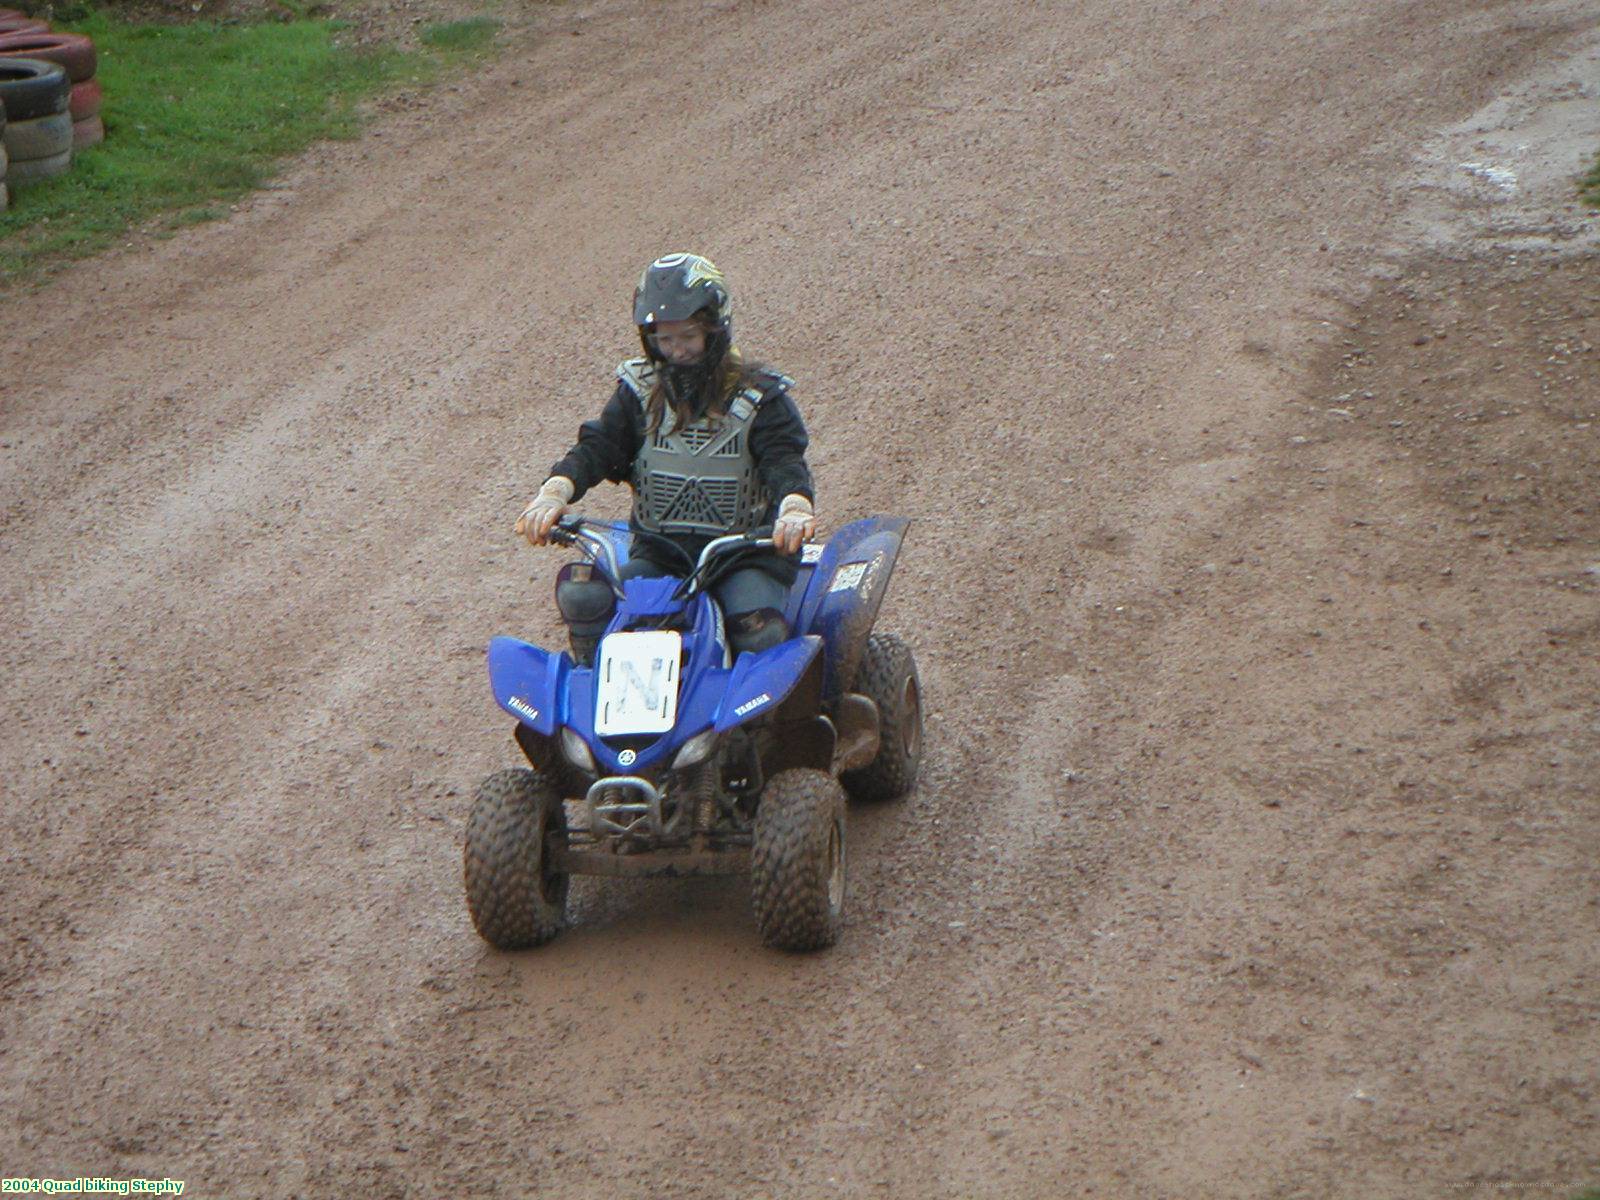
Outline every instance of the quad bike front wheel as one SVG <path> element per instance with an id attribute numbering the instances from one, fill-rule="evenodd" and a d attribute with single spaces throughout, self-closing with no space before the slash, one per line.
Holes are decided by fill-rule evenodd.
<path id="1" fill-rule="evenodd" d="M 756 814 L 751 859 L 753 909 L 764 944 L 790 951 L 810 951 L 830 946 L 837 940 L 842 922 L 845 880 L 845 796 L 839 784 L 828 772 L 804 768 L 781 771 L 766 783 Z"/>
<path id="2" fill-rule="evenodd" d="M 555 937 L 564 924 L 569 876 L 551 869 L 549 852 L 552 839 L 565 835 L 565 815 L 559 791 L 551 779 L 536 770 L 516 769 L 491 774 L 478 787 L 465 833 L 464 878 L 468 909 L 477 932 L 488 942 L 503 951 L 539 946 Z"/>
<path id="3" fill-rule="evenodd" d="M 880 748 L 872 761 L 864 767 L 843 773 L 842 780 L 852 797 L 861 800 L 886 800 L 908 793 L 916 782 L 922 751 L 922 709 L 919 677 L 911 649 L 900 637 L 892 633 L 874 633 L 869 636 L 851 691 L 871 698 L 879 712 Z"/>

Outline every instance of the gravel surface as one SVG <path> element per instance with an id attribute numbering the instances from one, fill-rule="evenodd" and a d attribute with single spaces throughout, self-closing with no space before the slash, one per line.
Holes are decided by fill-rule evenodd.
<path id="1" fill-rule="evenodd" d="M 1514 230 L 1490 219 L 1507 194 L 1451 141 L 1586 94 L 1600 15 L 1596 0 L 1326 0 L 1318 5 L 699 0 L 644 6 L 601 0 L 530 11 L 528 43 L 459 85 L 396 99 L 362 141 L 321 147 L 226 221 L 70 268 L 42 290 L 6 298 L 0 353 L 0 854 L 0 1172 L 7 1176 L 179 1178 L 194 1196 L 1283 1197 L 1567 1195 L 1597 1182 L 1600 654 L 1600 274 L 1588 219 L 1522 169 Z M 549 583 L 562 558 L 517 543 L 510 524 L 629 351 L 628 294 L 643 263 L 681 247 L 711 253 L 732 281 L 742 345 L 800 379 L 825 529 L 875 511 L 914 518 L 881 622 L 916 646 L 929 714 L 923 783 L 906 801 L 851 810 L 850 907 L 839 947 L 810 957 L 761 949 L 744 881 L 575 881 L 573 928 L 539 952 L 496 954 L 472 934 L 461 891 L 461 831 L 476 780 L 520 758 L 484 680 L 483 644 L 501 631 L 556 645 Z M 587 510 L 617 516 L 625 497 L 609 488 Z"/>

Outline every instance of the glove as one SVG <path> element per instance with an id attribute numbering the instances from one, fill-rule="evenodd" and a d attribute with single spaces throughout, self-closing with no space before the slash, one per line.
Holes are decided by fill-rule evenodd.
<path id="1" fill-rule="evenodd" d="M 569 511 L 569 505 L 575 493 L 575 485 L 571 479 L 557 475 L 547 480 L 519 517 L 514 527 L 517 534 L 525 536 L 532 545 L 538 546 L 546 544 L 551 530 L 559 519 Z"/>
<path id="2" fill-rule="evenodd" d="M 804 542 L 814 536 L 816 520 L 812 502 L 800 494 L 791 494 L 784 497 L 780 505 L 773 532 L 774 547 L 781 553 L 793 555 L 799 552 Z"/>

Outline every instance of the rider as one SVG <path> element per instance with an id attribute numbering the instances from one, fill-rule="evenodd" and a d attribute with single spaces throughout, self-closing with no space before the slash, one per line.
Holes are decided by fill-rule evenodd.
<path id="1" fill-rule="evenodd" d="M 797 572 L 793 557 L 815 532 L 813 481 L 804 456 L 809 440 L 786 376 L 744 359 L 734 343 L 730 299 L 722 273 L 704 256 L 674 252 L 647 266 L 634 292 L 633 316 L 645 354 L 618 366 L 618 383 L 598 419 L 582 423 L 578 441 L 557 463 L 514 527 L 534 545 L 545 545 L 554 526 L 575 501 L 599 481 L 628 482 L 635 495 L 629 524 L 635 535 L 623 577 L 684 575 L 709 540 L 771 523 L 776 552 L 753 556 L 711 589 L 726 615 L 729 638 L 735 652 L 764 649 L 785 641 L 784 601 Z M 572 570 L 557 589 L 558 606 L 572 631 L 575 657 L 585 660 L 610 617 L 613 600 L 608 585 Z M 683 562 L 663 541 L 687 555 Z"/>

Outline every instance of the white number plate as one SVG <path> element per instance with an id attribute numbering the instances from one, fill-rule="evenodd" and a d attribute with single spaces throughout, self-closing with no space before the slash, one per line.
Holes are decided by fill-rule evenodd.
<path id="1" fill-rule="evenodd" d="M 674 631 L 645 631 L 611 634 L 601 642 L 597 679 L 596 733 L 603 736 L 663 733 L 671 729 L 676 721 L 681 653 L 681 635 Z"/>

